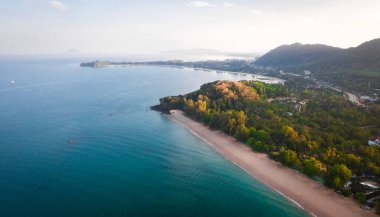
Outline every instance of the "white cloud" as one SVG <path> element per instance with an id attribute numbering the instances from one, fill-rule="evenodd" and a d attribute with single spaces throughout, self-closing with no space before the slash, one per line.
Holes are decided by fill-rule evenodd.
<path id="1" fill-rule="evenodd" d="M 198 7 L 213 7 L 217 6 L 217 5 L 209 3 L 210 2 L 202 1 L 193 1 L 189 2 L 188 4 L 186 4 L 187 6 Z"/>
<path id="2" fill-rule="evenodd" d="M 228 8 L 228 7 L 232 7 L 236 6 L 236 4 L 228 2 L 224 2 L 223 5 L 223 7 Z"/>
<path id="3" fill-rule="evenodd" d="M 264 13 L 262 11 L 258 10 L 251 9 L 246 11 L 248 12 L 248 13 L 252 15 L 261 15 Z"/>
<path id="4" fill-rule="evenodd" d="M 50 1 L 49 4 L 49 6 L 55 9 L 65 11 L 69 10 L 69 7 L 63 3 L 59 1 L 55 0 L 54 1 Z"/>

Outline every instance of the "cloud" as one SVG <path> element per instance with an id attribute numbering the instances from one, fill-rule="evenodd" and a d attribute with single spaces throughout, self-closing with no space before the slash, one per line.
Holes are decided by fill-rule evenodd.
<path id="1" fill-rule="evenodd" d="M 223 7 L 228 8 L 228 7 L 232 7 L 236 6 L 236 4 L 228 2 L 224 2 L 223 5 Z"/>
<path id="2" fill-rule="evenodd" d="M 69 7 L 63 3 L 59 1 L 55 0 L 54 1 L 50 1 L 49 4 L 49 6 L 55 9 L 65 11 L 69 10 Z"/>
<path id="3" fill-rule="evenodd" d="M 258 10 L 251 9 L 246 11 L 248 12 L 248 13 L 252 15 L 261 15 L 264 13 L 262 11 Z"/>
<path id="4" fill-rule="evenodd" d="M 192 1 L 186 4 L 187 6 L 196 7 L 216 7 L 217 5 L 209 3 L 210 2 L 202 1 Z"/>

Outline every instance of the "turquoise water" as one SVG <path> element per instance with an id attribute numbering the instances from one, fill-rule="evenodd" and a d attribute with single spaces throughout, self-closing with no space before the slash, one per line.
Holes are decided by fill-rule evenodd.
<path id="1" fill-rule="evenodd" d="M 240 80 L 239 76 L 222 73 L 196 71 L 159 67 L 135 67 L 95 69 L 78 67 L 81 59 L 3 58 L 0 63 L 0 217 L 45 216 L 84 216 L 88 217 L 105 216 L 189 216 L 193 217 L 206 216 L 271 216 L 275 217 L 306 216 L 304 212 L 275 192 L 271 190 L 213 151 L 206 145 L 180 126 L 158 113 L 150 110 L 149 106 L 157 104 L 160 97 L 185 93 L 198 89 L 200 85 L 206 82 L 223 79 Z"/>

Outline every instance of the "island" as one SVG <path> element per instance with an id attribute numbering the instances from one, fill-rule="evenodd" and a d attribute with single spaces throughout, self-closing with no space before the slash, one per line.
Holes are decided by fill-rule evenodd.
<path id="1" fill-rule="evenodd" d="M 289 81 L 284 84 L 268 84 L 256 81 L 217 81 L 200 86 L 199 90 L 184 95 L 163 97 L 159 104 L 151 108 L 166 113 L 173 120 L 181 124 L 212 147 L 226 158 L 230 160 L 256 178 L 284 195 L 314 215 L 319 216 L 375 216 L 375 212 L 379 213 L 380 205 L 377 201 L 380 197 L 379 181 L 380 173 L 380 148 L 376 143 L 370 144 L 371 139 L 380 136 L 380 107 L 376 105 L 369 107 L 358 106 L 344 99 L 343 94 L 330 89 L 317 86 L 307 86 L 303 82 Z M 370 207 L 377 207 L 369 212 Z"/>

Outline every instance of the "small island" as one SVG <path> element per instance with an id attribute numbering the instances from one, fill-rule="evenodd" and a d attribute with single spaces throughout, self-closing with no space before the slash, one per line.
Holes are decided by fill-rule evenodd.
<path id="1" fill-rule="evenodd" d="M 379 181 L 380 171 L 380 147 L 374 143 L 370 143 L 371 139 L 379 136 L 380 107 L 376 105 L 369 107 L 358 106 L 344 99 L 342 93 L 317 86 L 305 86 L 304 82 L 289 81 L 284 84 L 267 84 L 256 81 L 217 81 L 202 85 L 199 90 L 185 95 L 170 96 L 160 99 L 160 104 L 151 108 L 167 114 L 174 120 L 182 124 L 193 133 L 209 144 L 224 156 L 269 186 L 279 191 L 299 204 L 308 211 L 318 216 L 373 216 L 374 212 L 362 210 L 376 205 L 374 201 L 380 197 Z M 344 197 L 356 199 L 343 200 Z"/>

